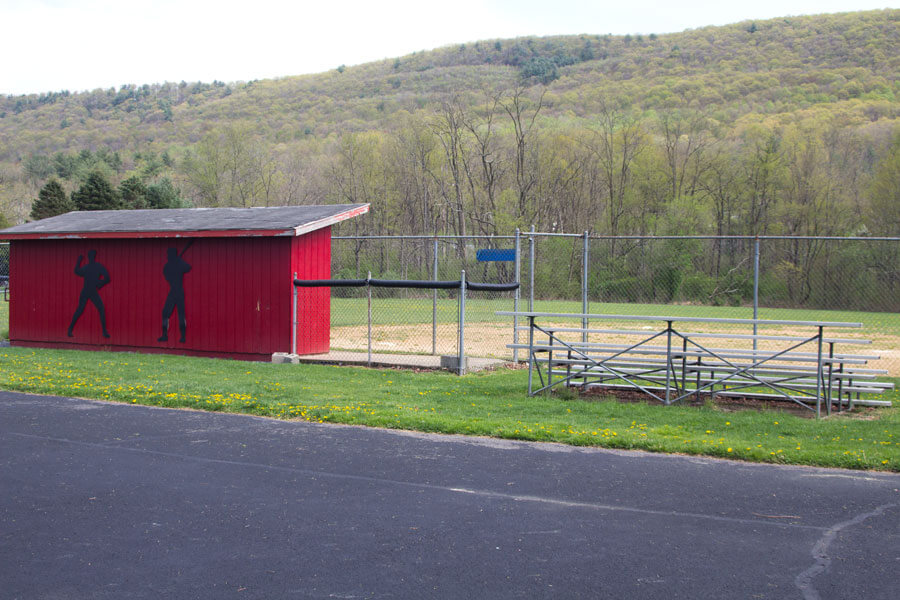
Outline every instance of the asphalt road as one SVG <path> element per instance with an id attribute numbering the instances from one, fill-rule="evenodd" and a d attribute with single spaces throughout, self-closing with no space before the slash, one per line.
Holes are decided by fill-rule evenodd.
<path id="1" fill-rule="evenodd" d="M 0 599 L 259 598 L 714 598 L 897 599 L 900 591 L 900 476 L 835 470 L 765 466 L 726 461 L 315 424 L 0 392 Z"/>

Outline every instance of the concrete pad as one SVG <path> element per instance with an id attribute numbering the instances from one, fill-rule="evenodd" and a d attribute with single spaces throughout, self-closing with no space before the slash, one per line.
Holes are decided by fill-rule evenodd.
<path id="1" fill-rule="evenodd" d="M 281 352 L 273 353 L 271 361 L 274 364 L 299 364 L 299 356 L 295 354 Z"/>

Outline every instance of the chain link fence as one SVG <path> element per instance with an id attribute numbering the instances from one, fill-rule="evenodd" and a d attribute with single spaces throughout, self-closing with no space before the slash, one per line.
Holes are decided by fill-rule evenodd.
<path id="1" fill-rule="evenodd" d="M 439 356 L 459 356 L 460 290 L 376 288 L 332 288 L 331 346 L 333 351 L 350 351 L 389 354 L 425 354 Z M 464 272 L 466 281 L 482 283 L 507 283 L 516 281 L 516 260 L 478 260 L 478 250 L 503 248 L 514 250 L 514 238 L 429 238 L 404 236 L 400 237 L 334 237 L 332 245 L 332 277 L 336 279 L 353 279 L 432 280 L 445 281 L 461 279 Z M 465 297 L 463 344 L 466 356 L 481 357 L 510 358 L 512 353 L 504 346 L 512 340 L 513 321 L 496 316 L 496 311 L 515 309 L 517 292 L 477 291 L 467 289 Z M 371 333 L 369 328 L 371 310 Z"/>
<path id="2" fill-rule="evenodd" d="M 364 287 L 332 288 L 331 313 L 331 351 L 366 352 L 389 354 L 458 355 L 459 290 L 435 290 Z"/>
<path id="3" fill-rule="evenodd" d="M 495 316 L 495 312 L 518 309 L 562 313 L 597 313 L 862 322 L 864 328 L 841 335 L 872 340 L 871 350 L 883 357 L 871 367 L 887 369 L 891 376 L 900 377 L 900 238 L 728 237 L 612 237 L 524 232 L 517 236 L 364 237 L 334 236 L 332 247 L 332 278 L 416 279 L 457 280 L 464 270 L 468 281 L 498 283 L 521 281 L 518 292 L 467 292 L 463 351 L 466 356 L 512 359 L 515 354 L 505 346 L 515 340 L 513 319 Z M 371 304 L 366 287 L 332 289 L 332 348 L 351 351 L 368 351 L 369 306 L 372 312 L 372 352 L 458 355 L 459 292 L 454 290 L 371 288 Z M 509 249 L 518 260 L 479 260 L 479 249 Z M 9 280 L 9 244 L 0 244 L 0 286 Z M 0 307 L 0 330 L 8 329 L 5 307 Z"/>
<path id="4" fill-rule="evenodd" d="M 2 301 L 8 297 L 10 247 L 9 243 L 0 243 L 0 301 Z M 7 322 L 0 322 L 0 330 L 7 330 Z"/>
<path id="5" fill-rule="evenodd" d="M 863 328 L 843 336 L 873 340 L 871 350 L 883 357 L 869 366 L 888 370 L 891 376 L 900 376 L 900 238 L 728 237 L 619 237 L 523 232 L 517 236 L 470 237 L 333 237 L 332 272 L 335 278 L 367 276 L 401 279 L 458 279 L 463 269 L 469 281 L 502 282 L 521 281 L 519 293 L 470 293 L 466 304 L 465 355 L 513 359 L 513 351 L 505 347 L 515 338 L 512 319 L 495 316 L 495 311 L 517 309 L 561 313 L 590 313 L 862 322 Z M 440 354 L 455 354 L 457 299 L 418 290 L 390 290 L 391 297 L 372 299 L 380 324 L 377 334 L 381 347 Z M 355 302 L 335 303 L 332 310 L 332 346 L 339 347 L 361 344 L 342 323 L 366 323 L 365 300 L 359 297 Z M 518 261 L 478 261 L 479 249 L 517 249 Z M 766 334 L 795 334 L 766 327 Z M 393 301 L 399 295 L 406 303 Z"/>

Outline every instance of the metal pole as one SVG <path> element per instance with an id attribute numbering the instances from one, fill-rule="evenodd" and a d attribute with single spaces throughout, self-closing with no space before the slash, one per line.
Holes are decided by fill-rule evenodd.
<path id="1" fill-rule="evenodd" d="M 553 361 L 554 331 L 553 329 L 547 329 L 547 333 L 549 338 L 549 345 L 547 367 L 547 383 L 545 389 L 545 395 L 549 395 L 552 393 Z"/>
<path id="2" fill-rule="evenodd" d="M 436 350 L 437 314 L 437 305 L 438 293 L 437 289 L 433 289 L 433 308 L 432 339 L 432 356 L 437 354 Z M 436 236 L 433 241 L 433 280 L 438 281 L 438 240 Z"/>
<path id="3" fill-rule="evenodd" d="M 463 376 L 464 372 L 463 364 L 464 360 L 464 335 L 465 313 L 466 285 L 466 279 L 465 270 L 461 270 L 460 289 L 459 313 L 458 364 L 458 374 Z"/>
<path id="4" fill-rule="evenodd" d="M 753 299 L 753 319 L 758 320 L 759 265 L 760 251 L 760 241 L 758 235 L 755 239 L 754 248 L 754 276 Z M 753 328 L 753 335 L 756 336 L 758 333 L 758 325 L 754 321 Z M 753 342 L 753 348 L 756 352 L 758 343 L 757 339 L 754 337 Z"/>
<path id="5" fill-rule="evenodd" d="M 780 239 L 785 240 L 851 241 L 862 241 L 866 242 L 881 241 L 893 242 L 900 241 L 900 237 L 871 237 L 841 236 L 804 236 L 764 235 L 758 236 L 744 235 L 610 235 L 594 234 L 594 239 L 641 240 L 680 240 L 691 239 L 752 240 L 757 237 L 761 239 L 772 240 Z M 391 236 L 369 235 L 370 236 L 361 235 L 357 236 L 333 236 L 332 240 L 364 240 L 387 239 L 431 239 L 435 237 L 448 240 L 469 239 L 482 239 L 486 237 L 497 240 L 504 239 L 513 239 L 514 235 L 496 235 L 492 236 L 478 235 L 445 235 L 441 236 L 427 235 L 399 235 Z M 552 237 L 582 237 L 582 234 L 575 234 L 542 232 L 542 235 Z"/>
<path id="6" fill-rule="evenodd" d="M 840 361 L 838 372 L 839 374 L 837 396 L 838 395 L 839 406 L 843 411 L 843 373 L 844 365 L 843 361 Z M 851 397 L 848 393 L 848 411 L 850 408 Z"/>
<path id="7" fill-rule="evenodd" d="M 582 310 L 583 314 L 589 314 L 588 289 L 588 267 L 589 245 L 589 235 L 588 231 L 584 231 L 583 238 L 583 264 L 582 287 Z M 588 343 L 588 335 L 587 330 L 589 326 L 588 320 L 585 316 L 582 320 L 582 343 Z"/>
<path id="8" fill-rule="evenodd" d="M 291 354 L 297 354 L 297 335 L 298 321 L 297 323 L 298 315 L 298 291 L 297 287 L 294 283 L 294 281 L 297 277 L 297 273 L 295 272 L 291 281 L 291 286 L 293 290 L 292 296 L 293 300 L 292 311 L 292 331 Z"/>
<path id="9" fill-rule="evenodd" d="M 515 279 L 516 283 L 520 283 L 520 268 L 521 264 L 520 253 L 520 229 L 516 227 L 515 234 Z M 513 343 L 518 345 L 518 329 L 519 319 L 517 314 L 513 319 L 514 330 L 513 335 Z M 514 312 L 518 313 L 519 309 L 519 305 L 520 291 L 518 286 L 514 293 Z M 518 348 L 514 348 L 513 355 L 513 361 L 518 364 Z"/>
<path id="10" fill-rule="evenodd" d="M 817 420 L 821 415 L 821 397 L 823 374 L 822 352 L 823 334 L 823 326 L 818 326 L 817 347 L 817 377 L 816 394 L 817 400 L 816 414 Z"/>
<path id="11" fill-rule="evenodd" d="M 833 370 L 834 346 L 834 342 L 829 342 L 829 350 L 828 379 L 825 392 L 827 405 L 827 414 L 831 415 L 832 396 L 833 374 L 834 368 Z M 838 412 L 841 412 L 841 408 L 840 397 L 838 397 Z"/>
<path id="12" fill-rule="evenodd" d="M 700 402 L 700 393 L 702 370 L 701 371 L 702 362 L 702 353 L 698 354 L 697 363 L 696 381 L 695 388 L 696 391 L 695 396 L 697 401 Z M 713 398 L 715 394 L 714 388 L 711 388 L 710 391 Z"/>
<path id="13" fill-rule="evenodd" d="M 534 316 L 528 316 L 529 324 L 529 355 L 528 362 L 529 366 L 528 379 L 528 395 L 532 396 L 533 384 L 534 352 L 533 348 L 534 342 Z"/>
<path id="14" fill-rule="evenodd" d="M 535 267 L 535 228 L 533 224 L 531 227 L 530 240 L 530 259 L 529 272 L 530 276 L 529 295 L 529 312 L 534 312 L 534 287 L 535 275 L 534 271 Z"/>
<path id="15" fill-rule="evenodd" d="M 367 285 L 366 284 L 367 291 L 368 317 L 367 321 L 368 323 L 367 350 L 367 366 L 371 367 L 372 363 L 372 312 L 371 291 L 371 287 L 368 282 L 371 278 L 371 271 L 367 271 Z"/>
<path id="16" fill-rule="evenodd" d="M 665 401 L 665 405 L 669 405 L 670 401 L 670 376 L 675 376 L 672 372 L 671 347 L 672 321 L 667 321 L 667 344 L 666 359 L 667 363 L 666 368 L 666 380 Z"/>

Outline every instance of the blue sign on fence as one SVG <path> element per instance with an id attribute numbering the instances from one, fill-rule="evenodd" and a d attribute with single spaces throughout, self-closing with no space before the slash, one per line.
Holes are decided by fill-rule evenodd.
<path id="1" fill-rule="evenodd" d="M 476 257 L 478 262 L 516 261 L 515 250 L 514 248 L 512 249 L 483 249 L 477 250 Z"/>

